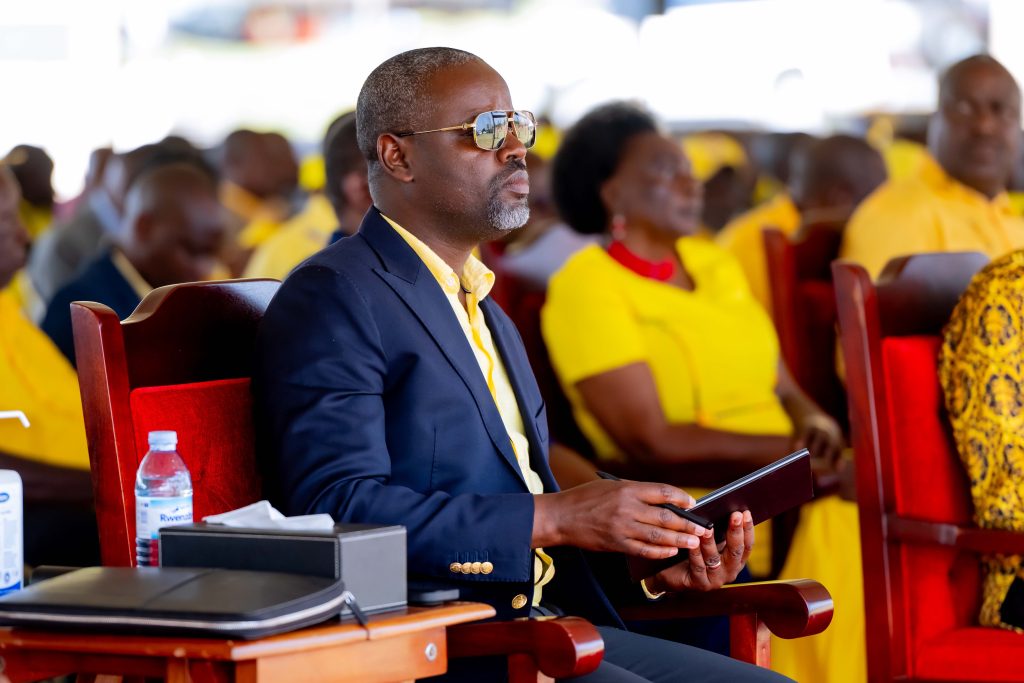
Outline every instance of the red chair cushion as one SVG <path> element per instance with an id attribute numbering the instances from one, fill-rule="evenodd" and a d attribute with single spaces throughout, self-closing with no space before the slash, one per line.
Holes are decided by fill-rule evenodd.
<path id="1" fill-rule="evenodd" d="M 882 351 L 886 399 L 892 436 L 891 442 L 893 470 L 892 476 L 896 513 L 914 519 L 956 524 L 969 523 L 971 514 L 968 483 L 948 429 L 937 369 L 940 338 L 932 336 L 892 337 L 882 340 Z M 900 547 L 903 599 L 902 604 L 909 629 L 908 647 L 913 652 L 925 644 L 975 622 L 980 588 L 976 556 L 958 556 L 954 550 L 942 547 L 905 544 Z M 908 652 L 908 661 L 913 662 L 913 656 Z"/>
<path id="2" fill-rule="evenodd" d="M 941 341 L 936 336 L 918 337 L 889 337 L 882 341 L 883 366 L 885 370 L 892 443 L 896 513 L 917 519 L 961 524 L 970 522 L 972 509 L 969 497 L 969 486 L 949 430 L 938 378 L 937 360 Z"/>
<path id="3" fill-rule="evenodd" d="M 915 661 L 915 676 L 931 680 L 954 681 L 1024 681 L 1024 635 L 1000 629 L 972 627 L 951 630 L 922 643 Z"/>
<path id="4" fill-rule="evenodd" d="M 178 435 L 178 451 L 189 469 L 194 488 L 194 517 L 197 522 L 204 516 L 231 510 L 259 500 L 262 492 L 255 461 L 254 434 L 249 378 L 243 378 L 176 385 L 137 388 L 131 392 L 130 402 L 135 431 L 137 461 L 141 461 L 148 449 L 148 432 L 155 430 L 176 430 Z M 134 526 L 134 515 L 129 515 L 129 519 Z"/>

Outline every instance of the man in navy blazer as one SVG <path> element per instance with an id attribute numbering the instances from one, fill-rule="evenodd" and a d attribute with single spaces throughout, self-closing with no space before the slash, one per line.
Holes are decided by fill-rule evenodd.
<path id="1" fill-rule="evenodd" d="M 581 550 L 612 551 L 662 558 L 687 553 L 680 563 L 647 581 L 648 595 L 668 590 L 715 588 L 734 578 L 745 562 L 754 539 L 751 519 L 735 513 L 721 556 L 711 534 L 656 506 L 660 503 L 693 504 L 688 494 L 668 485 L 600 480 L 560 492 L 547 463 L 546 411 L 518 334 L 506 315 L 485 296 L 493 277 L 470 253 L 477 244 L 525 223 L 528 186 L 524 156 L 533 139 L 532 114 L 514 111 L 505 81 L 477 56 L 444 47 L 405 52 L 379 65 L 364 83 L 357 103 L 357 128 L 375 202 L 356 235 L 340 240 L 304 262 L 287 278 L 265 313 L 258 336 L 254 391 L 261 446 L 278 499 L 289 514 L 328 512 L 340 522 L 399 523 L 407 527 L 409 574 L 459 586 L 462 598 L 490 603 L 503 620 L 551 610 L 586 617 L 598 625 L 606 644 L 605 659 L 588 681 L 783 680 L 773 673 L 689 647 L 626 632 Z"/>

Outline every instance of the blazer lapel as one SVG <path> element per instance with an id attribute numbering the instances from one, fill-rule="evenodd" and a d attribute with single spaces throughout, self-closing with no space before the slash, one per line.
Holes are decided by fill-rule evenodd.
<path id="1" fill-rule="evenodd" d="M 476 402 L 483 422 L 495 447 L 525 485 L 509 436 L 476 358 L 444 292 L 419 257 L 405 241 L 380 215 L 376 208 L 372 208 L 364 219 L 359 231 L 380 257 L 383 267 L 373 269 L 405 304 L 428 332 L 464 383 Z"/>

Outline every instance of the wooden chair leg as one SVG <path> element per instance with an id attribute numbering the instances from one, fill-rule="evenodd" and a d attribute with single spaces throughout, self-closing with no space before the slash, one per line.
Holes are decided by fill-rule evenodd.
<path id="1" fill-rule="evenodd" d="M 756 614 L 740 614 L 730 616 L 730 653 L 732 658 L 750 663 L 763 668 L 770 668 L 770 632 L 766 624 L 758 618 Z"/>

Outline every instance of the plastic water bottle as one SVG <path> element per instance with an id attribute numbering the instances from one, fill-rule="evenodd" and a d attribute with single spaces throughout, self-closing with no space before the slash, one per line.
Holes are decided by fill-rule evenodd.
<path id="1" fill-rule="evenodd" d="M 175 431 L 151 431 L 148 436 L 149 450 L 140 464 L 135 485 L 136 509 L 136 558 L 138 566 L 159 566 L 159 529 L 166 526 L 188 524 L 193 521 L 193 489 L 189 472 L 177 451 L 177 435 Z"/>

